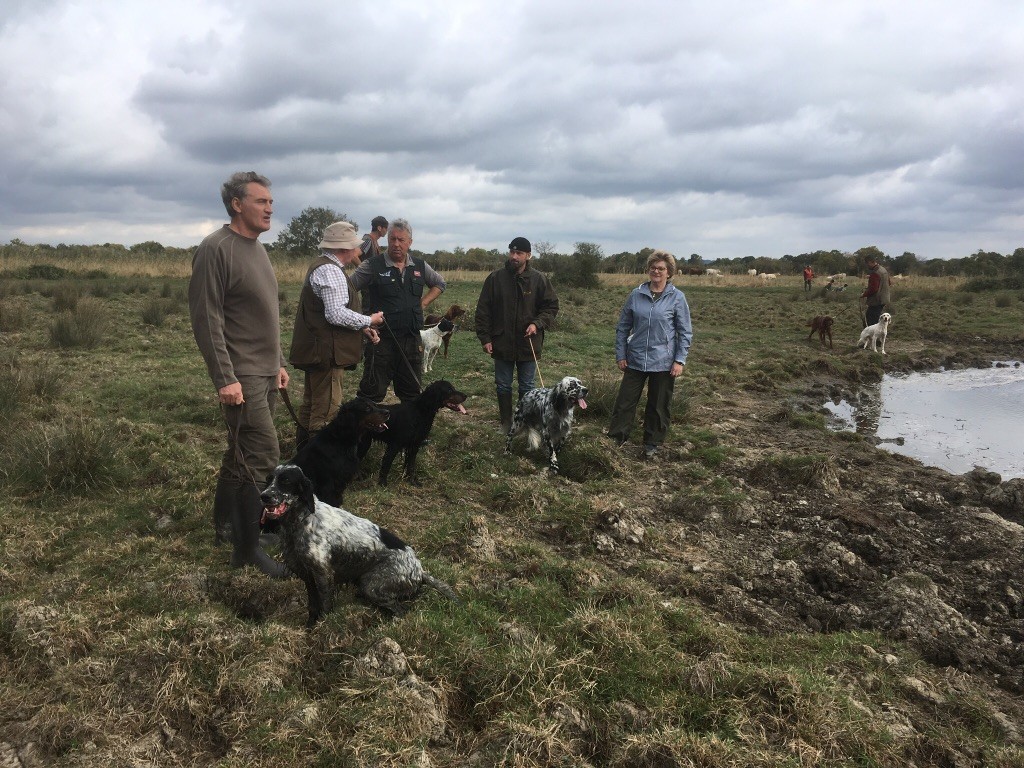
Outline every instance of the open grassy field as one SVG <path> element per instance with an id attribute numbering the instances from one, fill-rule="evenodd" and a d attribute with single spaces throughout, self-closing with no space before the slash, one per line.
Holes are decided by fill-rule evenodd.
<path id="1" fill-rule="evenodd" d="M 341 591 L 334 613 L 307 633 L 303 586 L 228 568 L 228 549 L 214 547 L 209 510 L 224 438 L 214 393 L 191 336 L 185 300 L 188 261 L 145 258 L 120 264 L 49 264 L 68 271 L 50 277 L 28 263 L 0 262 L 0 476 L 0 765 L 125 766 L 1018 766 L 1024 764 L 1024 643 L 1021 526 L 989 511 L 979 484 L 888 455 L 855 436 L 829 433 L 817 405 L 828 391 L 896 371 L 1024 357 L 1024 295 L 1017 291 L 965 295 L 951 279 L 910 279 L 896 285 L 888 359 L 856 350 L 859 281 L 838 297 L 803 293 L 799 277 L 764 285 L 745 277 L 680 277 L 694 316 L 694 347 L 674 404 L 674 429 L 658 463 L 644 463 L 635 444 L 620 452 L 602 435 L 619 377 L 613 361 L 614 323 L 627 292 L 641 276 L 604 276 L 598 290 L 560 290 L 561 312 L 539 369 L 546 385 L 569 373 L 583 378 L 593 391 L 562 459 L 564 477 L 550 477 L 540 454 L 501 454 L 490 362 L 465 326 L 433 370 L 470 394 L 467 415 L 440 414 L 421 466 L 422 488 L 360 480 L 346 493 L 346 507 L 389 527 L 415 546 L 429 569 L 459 590 L 466 604 L 455 607 L 429 592 L 402 619 L 388 619 Z M 304 264 L 277 264 L 286 347 Z M 483 274 L 456 274 L 436 306 L 474 306 Z M 807 341 L 806 320 L 825 311 L 836 317 L 834 352 Z M 282 456 L 295 447 L 287 412 L 278 409 Z M 294 402 L 301 398 L 301 373 L 290 385 Z"/>

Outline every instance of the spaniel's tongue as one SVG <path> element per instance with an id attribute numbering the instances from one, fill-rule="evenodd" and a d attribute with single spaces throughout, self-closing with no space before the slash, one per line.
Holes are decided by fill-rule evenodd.
<path id="1" fill-rule="evenodd" d="M 578 402 L 580 408 L 582 409 L 586 409 L 587 407 L 586 401 L 583 399 L 579 399 Z"/>
<path id="2" fill-rule="evenodd" d="M 268 519 L 276 519 L 281 517 L 286 511 L 287 507 L 287 503 L 282 503 L 279 505 L 271 507 L 269 506 L 264 509 L 261 521 L 261 524 Z"/>

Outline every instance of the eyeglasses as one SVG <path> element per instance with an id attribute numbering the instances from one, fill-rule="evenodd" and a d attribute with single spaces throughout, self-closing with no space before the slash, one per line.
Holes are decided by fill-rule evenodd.
<path id="1" fill-rule="evenodd" d="M 650 273 L 651 272 L 668 272 L 667 267 L 661 266 L 660 267 L 656 266 L 653 266 L 649 268 Z"/>

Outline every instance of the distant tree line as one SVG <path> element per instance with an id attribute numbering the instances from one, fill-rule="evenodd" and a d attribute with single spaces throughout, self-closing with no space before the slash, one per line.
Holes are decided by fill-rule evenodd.
<path id="1" fill-rule="evenodd" d="M 699 273 L 709 266 L 728 274 L 746 274 L 751 268 L 760 273 L 799 274 L 808 265 L 820 276 L 842 273 L 856 275 L 864 273 L 866 257 L 873 256 L 892 274 L 932 276 L 962 276 L 974 279 L 1024 277 L 1024 246 L 1007 255 L 980 250 L 964 258 L 944 259 L 921 259 L 911 251 L 895 256 L 887 255 L 874 245 L 851 252 L 822 250 L 777 258 L 749 256 L 719 259 L 706 263 L 696 252 L 677 261 L 681 273 Z M 601 245 L 583 241 L 575 243 L 572 253 L 558 253 L 548 241 L 536 241 L 533 245 L 533 267 L 552 275 L 555 282 L 583 287 L 596 285 L 598 273 L 642 274 L 646 272 L 647 259 L 654 249 L 647 246 L 636 252 L 623 251 L 605 257 Z M 130 246 L 108 243 L 101 245 L 30 245 L 16 238 L 0 248 L 2 255 L 52 253 L 69 257 L 101 257 L 115 260 L 128 259 L 141 255 L 178 257 L 191 254 L 193 248 L 166 247 L 155 241 L 147 241 Z M 307 259 L 313 256 L 327 226 L 336 221 L 352 221 L 347 215 L 325 207 L 308 207 L 296 216 L 267 248 L 277 256 Z M 436 250 L 432 254 L 412 249 L 412 255 L 426 260 L 438 271 L 489 271 L 503 265 L 508 255 L 502 250 L 457 246 L 450 250 Z"/>

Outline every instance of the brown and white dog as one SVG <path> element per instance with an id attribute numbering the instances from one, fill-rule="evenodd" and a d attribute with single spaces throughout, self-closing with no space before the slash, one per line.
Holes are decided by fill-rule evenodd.
<path id="1" fill-rule="evenodd" d="M 446 319 L 454 324 L 459 317 L 466 314 L 466 310 L 461 307 L 457 304 L 453 304 L 448 309 L 444 315 L 431 314 L 426 316 L 424 320 L 424 326 L 428 328 L 439 324 L 442 318 Z M 451 337 L 456 328 L 454 326 L 452 329 L 442 334 L 442 342 L 444 358 L 448 359 L 448 348 Z"/>
<path id="2" fill-rule="evenodd" d="M 807 324 L 811 329 L 808 339 L 809 341 L 817 331 L 822 345 L 824 348 L 826 336 L 828 339 L 829 347 L 834 348 L 832 340 L 832 333 L 833 317 L 826 315 L 822 316 L 816 316 Z"/>

